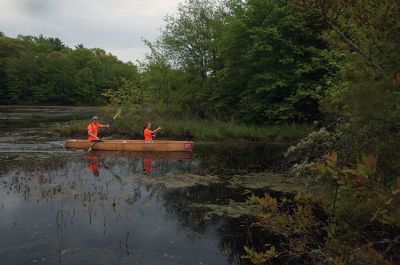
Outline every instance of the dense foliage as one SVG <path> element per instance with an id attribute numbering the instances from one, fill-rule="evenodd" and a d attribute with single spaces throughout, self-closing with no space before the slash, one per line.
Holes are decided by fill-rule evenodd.
<path id="1" fill-rule="evenodd" d="M 99 48 L 89 49 L 79 45 L 72 49 L 66 46 L 57 38 L 51 38 L 27 36 L 20 36 L 15 39 L 0 34 L 0 104 L 24 104 L 95 105 L 107 102 L 102 95 L 105 89 L 117 90 L 124 80 L 138 81 L 139 76 L 136 66 L 130 63 L 123 63 L 114 56 Z"/>
<path id="2" fill-rule="evenodd" d="M 317 173 L 325 177 L 325 181 L 333 181 L 336 187 L 331 198 L 328 194 L 308 194 L 298 193 L 292 198 L 276 198 L 267 193 L 262 197 L 251 196 L 249 201 L 259 206 L 259 221 L 255 224 L 279 235 L 280 240 L 268 242 L 267 247 L 260 251 L 253 247 L 246 246 L 247 257 L 255 264 L 278 261 L 284 264 L 357 264 L 361 265 L 368 264 L 397 264 L 400 260 L 400 235 L 398 234 L 400 225 L 398 217 L 400 213 L 400 189 L 392 186 L 388 186 L 381 174 L 377 169 L 377 159 L 373 156 L 363 156 L 360 162 L 341 167 L 337 154 L 333 152 L 328 156 L 326 161 L 317 164 L 316 169 Z"/>
<path id="3" fill-rule="evenodd" d="M 274 1 L 252 0 L 234 7 L 234 16 L 228 18 L 226 33 L 223 40 L 224 67 L 220 73 L 219 87 L 215 96 L 225 101 L 225 105 L 219 107 L 222 112 L 228 105 L 237 116 L 246 121 L 269 122 L 292 121 L 296 120 L 302 121 L 315 119 L 319 111 L 319 101 L 329 89 L 328 82 L 335 72 L 334 57 L 321 35 L 324 25 L 318 18 L 309 14 L 289 1 Z"/>
<path id="4" fill-rule="evenodd" d="M 321 101 L 323 114 L 325 119 L 322 124 L 328 125 L 329 133 L 325 128 L 311 134 L 297 145 L 289 149 L 286 154 L 288 161 L 293 163 L 293 171 L 298 176 L 308 176 L 323 183 L 334 183 L 335 188 L 333 200 L 312 198 L 305 208 L 290 209 L 284 204 L 267 195 L 262 198 L 253 198 L 261 207 L 261 220 L 259 224 L 268 228 L 284 226 L 286 230 L 284 241 L 288 247 L 281 252 L 270 246 L 261 252 L 251 248 L 246 248 L 249 258 L 255 263 L 261 263 L 281 257 L 300 258 L 314 264 L 396 264 L 400 262 L 399 252 L 400 244 L 399 225 L 400 193 L 400 168 L 398 148 L 400 144 L 400 81 L 399 77 L 400 67 L 399 55 L 400 51 L 400 2 L 388 0 L 349 1 L 335 0 L 323 1 L 297 1 L 305 10 L 321 18 L 328 27 L 323 33 L 323 37 L 331 44 L 330 49 L 340 56 L 340 70 L 336 75 L 329 93 Z M 323 209 L 328 219 L 322 222 L 316 214 L 316 205 Z M 300 220 L 292 223 L 300 213 Z M 324 231 L 324 235 L 318 235 L 317 231 Z"/>
<path id="5" fill-rule="evenodd" d="M 128 102 L 126 98 L 119 100 L 146 108 L 157 104 L 179 115 L 183 113 L 202 118 L 217 118 L 221 120 L 235 120 L 248 123 L 268 123 L 312 121 L 320 115 L 319 102 L 329 91 L 332 77 L 337 69 L 337 58 L 330 50 L 322 35 L 325 25 L 319 17 L 289 1 L 265 1 L 261 0 L 237 1 L 189 0 L 180 4 L 176 14 L 165 18 L 165 24 L 158 39 L 154 42 L 145 41 L 150 50 L 145 61 L 140 64 L 140 75 L 135 65 L 123 63 L 101 49 L 87 49 L 80 45 L 72 49 L 67 47 L 57 38 L 21 36 L 16 39 L 0 36 L 1 103 L 34 104 L 42 103 L 61 104 L 99 104 L 108 101 L 102 95 L 105 90 L 109 98 L 125 97 L 128 89 L 132 102 Z"/>
<path id="6" fill-rule="evenodd" d="M 336 57 L 329 49 L 322 37 L 322 32 L 325 26 L 322 21 L 303 9 L 287 1 L 265 1 L 261 0 L 237 1 L 225 1 L 222 5 L 212 1 L 189 0 L 181 4 L 176 15 L 165 18 L 166 24 L 159 39 L 155 43 L 146 42 L 151 49 L 144 67 L 147 85 L 162 91 L 161 102 L 175 105 L 188 110 L 200 117 L 215 117 L 219 119 L 234 120 L 250 123 L 266 123 L 314 120 L 319 114 L 319 102 L 330 89 L 329 83 L 337 68 Z"/>

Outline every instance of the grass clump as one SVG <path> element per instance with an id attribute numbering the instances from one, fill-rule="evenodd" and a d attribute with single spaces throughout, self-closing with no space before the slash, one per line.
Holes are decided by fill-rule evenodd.
<path id="1" fill-rule="evenodd" d="M 67 122 L 61 123 L 57 123 L 53 126 L 53 130 L 57 133 L 63 136 L 70 137 L 75 137 L 84 135 L 88 134 L 86 129 L 88 124 L 88 121 L 84 120 L 73 120 Z"/>
<path id="2" fill-rule="evenodd" d="M 166 139 L 187 140 L 206 141 L 210 140 L 214 141 L 231 140 L 246 140 L 264 142 L 285 142 L 302 139 L 311 131 L 310 127 L 306 125 L 288 124 L 290 125 L 249 125 L 217 120 L 207 120 L 195 118 L 181 117 L 175 118 L 167 115 L 163 116 L 159 114 L 147 113 L 142 113 L 132 110 L 125 110 L 118 119 L 115 120 L 111 129 L 103 130 L 105 134 L 116 134 L 120 137 L 134 139 L 143 139 L 143 127 L 147 121 L 151 121 L 154 128 L 163 127 L 155 139 Z M 89 120 L 76 120 L 55 125 L 55 131 L 63 136 L 70 137 L 83 137 L 87 135 L 86 128 Z M 101 117 L 105 117 L 100 122 L 107 123 L 107 117 L 113 117 L 112 110 L 105 110 Z"/>

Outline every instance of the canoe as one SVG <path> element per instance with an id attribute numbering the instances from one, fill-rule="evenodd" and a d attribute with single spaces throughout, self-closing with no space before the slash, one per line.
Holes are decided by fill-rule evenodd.
<path id="1" fill-rule="evenodd" d="M 194 144 L 192 141 L 172 141 L 156 140 L 151 143 L 145 143 L 144 140 L 104 140 L 104 142 L 99 142 L 94 145 L 92 149 L 101 150 L 124 151 L 136 151 L 145 152 L 149 151 L 154 152 L 162 152 L 166 151 L 171 152 L 191 152 Z M 93 144 L 87 140 L 78 140 L 75 139 L 66 141 L 65 148 L 89 149 Z"/>

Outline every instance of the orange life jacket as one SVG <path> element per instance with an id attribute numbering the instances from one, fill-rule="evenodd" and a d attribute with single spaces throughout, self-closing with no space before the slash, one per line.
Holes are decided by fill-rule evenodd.
<path id="1" fill-rule="evenodd" d="M 89 134 L 89 132 L 93 135 L 97 137 L 98 135 L 98 133 L 100 128 L 100 124 L 96 124 L 92 122 L 87 126 L 88 132 Z M 91 136 L 92 135 L 88 135 L 88 140 L 91 141 L 96 140 L 96 138 Z"/>
<path id="2" fill-rule="evenodd" d="M 150 131 L 148 128 L 145 128 L 144 131 L 144 140 L 147 141 L 151 141 L 153 136 L 152 135 L 151 129 Z"/>

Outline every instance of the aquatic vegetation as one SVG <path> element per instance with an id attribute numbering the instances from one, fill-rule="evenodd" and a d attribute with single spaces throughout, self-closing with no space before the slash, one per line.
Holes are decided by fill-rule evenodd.
<path id="1" fill-rule="evenodd" d="M 271 173 L 253 173 L 255 174 L 237 175 L 220 178 L 219 182 L 223 184 L 225 188 L 227 188 L 240 191 L 241 195 L 239 198 L 234 199 L 230 199 L 226 202 L 222 201 L 210 203 L 205 202 L 203 203 L 192 203 L 188 206 L 197 210 L 203 210 L 200 218 L 209 219 L 219 216 L 223 216 L 233 218 L 237 218 L 245 216 L 250 216 L 255 217 L 259 216 L 259 211 L 257 211 L 257 207 L 252 201 L 245 198 L 250 194 L 256 191 L 258 192 L 268 190 L 278 194 L 283 197 L 290 196 L 294 193 L 306 193 L 313 194 L 315 198 L 321 191 L 321 187 L 308 186 L 304 179 L 296 178 L 285 174 Z M 253 199 L 255 198 L 253 194 Z"/>
<path id="2" fill-rule="evenodd" d="M 263 173 L 255 173 L 243 175 L 235 175 L 225 179 L 224 180 L 225 185 L 230 188 L 254 189 L 267 190 L 267 189 L 276 191 L 285 192 L 299 192 L 310 191 L 318 188 L 316 187 L 308 186 L 304 179 L 299 178 L 295 178 L 288 174 L 279 173 L 271 172 L 267 172 Z"/>
<path id="3" fill-rule="evenodd" d="M 88 121 L 88 120 L 84 119 L 86 120 L 75 120 L 61 123 L 57 124 L 54 124 L 54 131 L 59 134 L 64 136 L 68 136 L 83 135 L 83 130 L 87 127 Z"/>
<path id="4" fill-rule="evenodd" d="M 276 198 L 265 192 L 263 197 L 251 196 L 248 200 L 258 206 L 258 211 L 259 216 L 256 225 L 273 231 L 282 236 L 283 244 L 276 245 L 277 252 L 270 247 L 263 250 L 258 250 L 250 246 L 246 246 L 245 250 L 253 263 L 257 264 L 267 261 L 273 262 L 275 259 L 284 260 L 290 259 L 307 261 L 311 264 L 377 264 L 397 264 L 400 260 L 399 252 L 400 210 L 400 187 L 398 183 L 387 186 L 381 174 L 377 169 L 377 159 L 373 156 L 363 155 L 360 162 L 347 166 L 340 166 L 337 155 L 334 151 L 328 157 L 326 161 L 315 166 L 319 173 L 335 181 L 337 185 L 333 202 L 324 198 L 300 193 L 293 198 Z M 268 255 L 270 250 L 274 255 Z"/>
<path id="5" fill-rule="evenodd" d="M 190 207 L 194 210 L 204 210 L 202 217 L 204 220 L 211 219 L 217 216 L 222 216 L 234 218 L 238 218 L 244 216 L 254 216 L 257 212 L 257 207 L 250 203 L 246 202 L 239 202 L 230 200 L 228 204 L 195 203 L 190 204 Z"/>
<path id="6" fill-rule="evenodd" d="M 243 256 L 243 258 L 247 258 L 250 259 L 253 264 L 262 264 L 268 261 L 273 258 L 277 257 L 278 255 L 277 250 L 276 252 L 275 246 L 270 246 L 269 250 L 267 247 L 263 252 L 258 252 L 253 249 L 246 246 L 244 248 L 247 254 L 246 256 Z"/>

